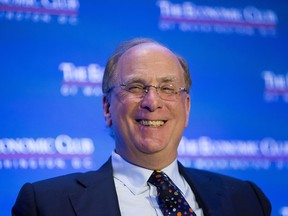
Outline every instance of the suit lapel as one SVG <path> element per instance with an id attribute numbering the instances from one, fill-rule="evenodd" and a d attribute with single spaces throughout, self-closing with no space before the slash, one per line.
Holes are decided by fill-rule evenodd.
<path id="1" fill-rule="evenodd" d="M 231 200 L 227 197 L 229 192 L 225 188 L 221 179 L 212 177 L 208 172 L 183 167 L 179 162 L 179 168 L 180 172 L 183 176 L 190 186 L 193 192 L 200 207 L 203 211 L 205 216 L 214 216 L 219 215 L 224 216 L 233 215 L 237 215 L 233 207 Z"/>
<path id="2" fill-rule="evenodd" d="M 77 216 L 92 216 L 111 215 L 120 216 L 120 211 L 116 191 L 113 178 L 113 174 L 111 160 L 110 158 L 98 171 L 94 172 L 89 172 L 82 175 L 76 179 L 81 187 L 75 192 L 70 194 L 70 199 Z"/>

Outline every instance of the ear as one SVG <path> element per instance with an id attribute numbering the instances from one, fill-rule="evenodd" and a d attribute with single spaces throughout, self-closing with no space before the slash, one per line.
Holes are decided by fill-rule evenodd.
<path id="1" fill-rule="evenodd" d="M 104 116 L 106 124 L 107 127 L 111 127 L 112 125 L 112 120 L 110 110 L 110 103 L 109 96 L 105 95 L 103 95 L 102 99 L 102 103 L 104 114 Z"/>
<path id="2" fill-rule="evenodd" d="M 190 96 L 189 93 L 185 99 L 185 104 L 186 112 L 186 116 L 185 127 L 188 127 L 190 112 L 191 103 L 190 98 Z"/>

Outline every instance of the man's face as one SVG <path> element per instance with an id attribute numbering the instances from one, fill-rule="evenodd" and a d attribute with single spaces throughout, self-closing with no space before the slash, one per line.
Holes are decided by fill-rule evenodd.
<path id="1" fill-rule="evenodd" d="M 104 112 L 107 126 L 111 126 L 114 133 L 116 145 L 116 152 L 121 155 L 124 159 L 136 164 L 141 165 L 143 160 L 158 158 L 166 161 L 170 163 L 176 158 L 178 145 L 182 136 L 183 130 L 187 126 L 188 122 L 190 107 L 190 96 L 185 92 L 176 95 L 175 99 L 171 101 L 161 99 L 158 94 L 155 88 L 150 87 L 148 93 L 141 98 L 133 96 L 133 94 L 124 90 L 119 87 L 112 89 L 110 101 L 104 99 Z M 176 57 L 168 50 L 158 45 L 146 43 L 134 47 L 125 52 L 119 61 L 116 70 L 116 84 L 134 82 L 141 83 L 145 85 L 154 85 L 158 86 L 164 83 L 171 83 L 178 87 L 185 87 L 184 73 Z"/>

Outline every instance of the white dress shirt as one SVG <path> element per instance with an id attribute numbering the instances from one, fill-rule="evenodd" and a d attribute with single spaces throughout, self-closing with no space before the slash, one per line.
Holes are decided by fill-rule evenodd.
<path id="1" fill-rule="evenodd" d="M 143 216 L 163 216 L 157 202 L 157 190 L 155 186 L 147 182 L 153 171 L 153 170 L 146 169 L 132 164 L 126 161 L 119 155 L 113 151 L 112 154 L 112 159 L 113 173 L 116 190 L 121 213 L 121 216 Z M 180 174 L 178 168 L 177 159 L 172 164 L 161 170 L 168 175 L 175 184 L 180 189 L 190 206 L 195 212 L 197 216 L 203 216 L 203 211 L 199 208 L 194 195 L 190 187 L 184 178 Z"/>

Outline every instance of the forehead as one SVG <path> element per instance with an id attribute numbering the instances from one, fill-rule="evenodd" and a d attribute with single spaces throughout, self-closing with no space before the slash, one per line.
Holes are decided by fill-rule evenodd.
<path id="1" fill-rule="evenodd" d="M 145 80 L 150 79 L 158 79 L 156 80 L 168 79 L 182 81 L 184 80 L 183 70 L 176 56 L 168 49 L 160 45 L 151 43 L 144 43 L 131 48 L 124 53 L 119 60 L 116 70 L 118 78 L 122 80 L 133 79 L 140 79 L 140 78 Z"/>

